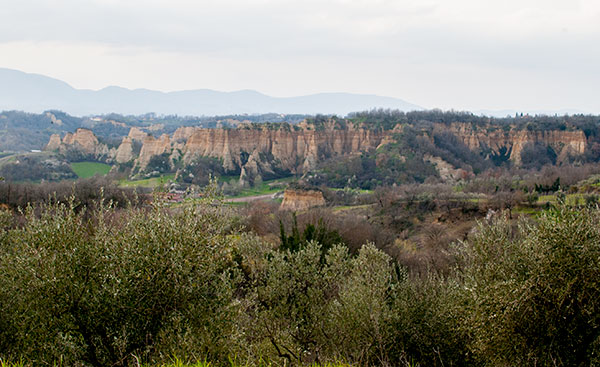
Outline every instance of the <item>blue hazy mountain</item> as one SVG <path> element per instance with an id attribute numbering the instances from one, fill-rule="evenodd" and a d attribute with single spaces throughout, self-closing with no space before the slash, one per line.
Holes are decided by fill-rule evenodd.
<path id="1" fill-rule="evenodd" d="M 213 115 L 278 113 L 329 114 L 345 115 L 350 112 L 367 110 L 375 108 L 388 108 L 406 111 L 423 109 L 418 106 L 396 98 L 379 96 L 344 93 L 322 93 L 296 97 L 280 98 L 268 96 L 252 90 L 225 92 L 203 89 L 172 92 L 168 93 L 143 89 L 132 90 L 113 86 L 96 91 L 92 90 L 75 89 L 63 81 L 37 74 L 31 74 L 9 69 L 0 68 L 0 110 L 18 110 L 37 113 L 47 110 L 62 110 L 74 115 L 86 115 L 112 113 L 129 114 L 142 114 L 147 113 L 207 116 Z"/>

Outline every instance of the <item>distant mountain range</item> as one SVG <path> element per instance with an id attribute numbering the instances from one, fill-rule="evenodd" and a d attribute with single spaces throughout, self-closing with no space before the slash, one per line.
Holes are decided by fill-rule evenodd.
<path id="1" fill-rule="evenodd" d="M 244 90 L 232 92 L 222 92 L 205 89 L 172 92 L 168 93 L 143 89 L 131 90 L 119 87 L 108 87 L 97 91 L 77 89 L 62 81 L 38 74 L 32 74 L 10 69 L 0 68 L 0 110 L 20 110 L 28 112 L 39 113 L 46 110 L 61 110 L 78 116 L 113 113 L 137 115 L 147 113 L 207 116 L 237 114 L 260 114 L 273 112 L 287 114 L 297 113 L 306 114 L 336 114 L 343 116 L 351 112 L 369 110 L 375 108 L 399 109 L 404 111 L 419 110 L 424 108 L 396 98 L 371 95 L 341 93 L 322 93 L 297 97 L 281 98 L 268 96 L 252 90 Z"/>

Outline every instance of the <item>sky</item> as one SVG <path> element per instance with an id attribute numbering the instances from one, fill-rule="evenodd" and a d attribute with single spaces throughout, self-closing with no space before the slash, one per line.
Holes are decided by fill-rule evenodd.
<path id="1" fill-rule="evenodd" d="M 323 92 L 351 92 L 396 97 L 427 108 L 467 110 L 548 110 L 572 109 L 600 114 L 600 0 L 218 0 L 0 0 L 0 66 L 54 77 L 81 89 L 99 89 L 112 85 L 168 91 L 206 88 L 223 91 L 251 89 L 277 97 L 295 96 Z"/>

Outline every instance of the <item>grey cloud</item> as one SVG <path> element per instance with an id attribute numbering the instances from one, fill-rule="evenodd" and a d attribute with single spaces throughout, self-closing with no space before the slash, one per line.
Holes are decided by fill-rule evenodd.
<path id="1" fill-rule="evenodd" d="M 299 55 L 362 57 L 405 57 L 426 63 L 430 58 L 455 60 L 461 63 L 467 55 L 470 61 L 481 59 L 505 60 L 503 49 L 507 52 L 539 48 L 539 35 L 525 35 L 514 37 L 507 41 L 489 33 L 484 25 L 474 23 L 468 24 L 449 20 L 441 22 L 436 20 L 439 4 L 434 2 L 390 1 L 367 2 L 363 1 L 346 2 L 328 1 L 287 1 L 255 2 L 251 1 L 191 2 L 149 2 L 112 2 L 63 0 L 57 2 L 24 0 L 14 4 L 0 5 L 0 13 L 5 15 L 0 25 L 0 41 L 46 41 L 93 42 L 120 47 L 140 47 L 167 52 L 190 52 L 223 55 L 233 57 L 293 57 Z M 382 31 L 371 34 L 363 30 L 369 25 L 388 24 Z M 564 1 L 555 1 L 555 6 L 564 6 Z M 571 48 L 567 42 L 559 46 Z M 494 52 L 494 45 L 498 45 L 499 52 Z"/>
<path id="2" fill-rule="evenodd" d="M 587 106 L 598 104 L 590 100 L 588 83 L 600 83 L 600 47 L 600 7 L 594 7 L 593 0 L 505 0 L 501 2 L 474 0 L 277 0 L 165 1 L 61 0 L 57 1 L 21 0 L 0 2 L 0 43 L 19 41 L 48 42 L 106 46 L 114 59 L 141 51 L 149 54 L 172 53 L 182 58 L 206 60 L 206 67 L 218 68 L 217 60 L 227 62 L 238 74 L 251 73 L 266 77 L 274 73 L 269 68 L 277 63 L 282 85 L 318 84 L 318 88 L 332 90 L 331 83 L 351 79 L 361 83 L 355 88 L 386 88 L 390 90 L 410 76 L 412 89 L 431 88 L 433 92 L 417 91 L 425 95 L 437 93 L 443 98 L 446 90 L 456 89 L 466 101 L 478 99 L 469 92 L 476 86 L 477 78 L 464 85 L 460 75 L 451 75 L 456 70 L 463 72 L 488 72 L 486 82 L 495 83 L 507 93 L 514 93 L 507 81 L 570 81 L 569 90 L 575 90 L 577 83 L 585 86 Z M 298 68 L 294 73 L 287 73 L 287 68 Z M 244 86 L 261 89 L 260 84 Z M 401 91 L 410 90 L 407 83 Z M 421 99 L 423 105 L 433 105 Z M 355 73 L 345 77 L 342 73 Z"/>

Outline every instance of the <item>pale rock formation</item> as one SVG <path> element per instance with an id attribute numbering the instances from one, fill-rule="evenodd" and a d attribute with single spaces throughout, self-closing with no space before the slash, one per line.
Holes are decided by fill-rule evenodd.
<path id="1" fill-rule="evenodd" d="M 324 206 L 326 203 L 322 192 L 317 190 L 306 190 L 288 189 L 284 191 L 284 195 L 283 200 L 280 207 L 281 210 L 300 211 L 319 206 Z"/>
<path id="2" fill-rule="evenodd" d="M 90 154 L 95 154 L 99 143 L 97 138 L 92 131 L 82 128 L 78 128 L 74 134 L 67 133 L 63 139 L 63 145 L 68 145 L 77 147 L 84 152 Z"/>
<path id="3" fill-rule="evenodd" d="M 261 160 L 261 153 L 256 150 L 249 155 L 247 163 L 242 166 L 239 182 L 241 186 L 245 186 L 249 185 L 254 184 L 256 180 L 262 180 L 262 175 L 267 174 L 274 174 L 273 168 L 271 164 L 268 160 Z"/>
<path id="4" fill-rule="evenodd" d="M 134 158 L 133 153 L 133 144 L 132 138 L 128 137 L 124 137 L 116 152 L 115 159 L 116 163 L 126 163 L 130 161 Z"/>
<path id="5" fill-rule="evenodd" d="M 441 179 L 445 181 L 456 181 L 467 178 L 468 174 L 464 169 L 456 168 L 449 163 L 444 160 L 440 157 L 434 156 L 427 154 L 423 157 L 425 161 L 427 161 L 434 165 L 439 174 Z"/>
<path id="6" fill-rule="evenodd" d="M 73 134 L 69 132 L 68 133 L 67 132 L 63 138 L 62 143 L 66 145 L 73 145 L 74 141 Z"/>
<path id="7" fill-rule="evenodd" d="M 50 112 L 46 112 L 46 116 L 49 117 L 52 123 L 59 126 L 62 126 L 63 123 L 61 119 L 56 118 L 56 116 Z"/>
<path id="8" fill-rule="evenodd" d="M 149 135 L 146 136 L 143 142 L 139 157 L 137 159 L 135 165 L 143 169 L 147 166 L 151 158 L 156 155 L 160 155 L 167 152 L 170 152 L 171 145 L 169 136 L 167 134 L 163 134 L 159 139 L 155 139 L 153 136 Z"/>
<path id="9" fill-rule="evenodd" d="M 357 128 L 350 125 L 345 128 L 336 128 L 335 124 L 331 123 L 325 125 L 322 130 L 315 130 L 313 125 L 300 124 L 296 127 L 290 126 L 270 130 L 266 127 L 252 128 L 243 125 L 236 129 L 212 129 L 178 130 L 177 141 L 187 134 L 191 134 L 186 142 L 184 150 L 184 162 L 189 162 L 199 156 L 208 156 L 221 159 L 226 170 L 233 171 L 243 168 L 242 154 L 252 154 L 256 162 L 259 155 L 270 157 L 269 161 L 277 162 L 277 167 L 295 173 L 303 173 L 314 168 L 318 162 L 327 157 L 346 155 L 377 147 L 388 133 Z"/>
<path id="10" fill-rule="evenodd" d="M 51 151 L 55 151 L 59 149 L 61 145 L 62 142 L 59 134 L 52 134 L 48 143 L 44 149 L 45 150 Z"/>
<path id="11" fill-rule="evenodd" d="M 77 150 L 81 152 L 96 157 L 94 158 L 110 161 L 116 156 L 117 149 L 110 149 L 104 144 L 100 143 L 92 131 L 82 128 L 78 128 L 75 133 L 66 133 L 61 142 L 59 134 L 53 134 L 45 148 L 46 150 L 57 151 L 64 153 L 70 150 Z"/>
<path id="12" fill-rule="evenodd" d="M 197 128 L 198 127 L 194 127 L 184 126 L 185 127 L 181 127 L 177 128 L 173 135 L 173 141 L 180 142 L 184 142 L 188 140 Z"/>
<path id="13" fill-rule="evenodd" d="M 119 163 L 125 163 L 135 159 L 134 167 L 143 171 L 153 156 L 167 153 L 173 163 L 181 160 L 185 166 L 199 157 L 212 157 L 221 160 L 224 169 L 230 172 L 240 172 L 240 184 L 249 184 L 276 171 L 287 171 L 293 174 L 303 174 L 314 169 L 324 159 L 346 156 L 377 148 L 395 141 L 393 135 L 402 132 L 402 125 L 398 125 L 391 131 L 372 130 L 358 125 L 331 120 L 317 126 L 303 122 L 297 125 L 282 125 L 277 128 L 244 124 L 232 129 L 210 129 L 194 127 L 179 127 L 171 137 L 165 134 L 157 139 L 136 127 L 132 127 L 118 149 L 109 149 L 105 144 L 100 144 L 92 132 L 86 129 L 79 129 L 74 133 L 67 133 L 61 141 L 59 135 L 52 135 L 46 149 L 63 151 L 75 148 L 109 161 L 113 159 Z M 516 164 L 520 164 L 523 147 L 529 143 L 550 145 L 556 152 L 558 163 L 585 153 L 587 140 L 583 131 L 559 130 L 534 131 L 513 129 L 509 126 L 475 126 L 465 123 L 454 123 L 450 125 L 436 124 L 433 129 L 454 133 L 470 150 L 493 154 L 503 154 Z M 443 178 L 458 179 L 468 174 L 453 167 L 441 157 L 425 157 L 435 165 Z M 139 157 L 134 157 L 132 143 L 137 140 L 143 142 Z"/>
<path id="14" fill-rule="evenodd" d="M 149 134 L 136 127 L 132 127 L 129 132 L 128 137 L 129 137 L 133 140 L 143 142 L 144 140 Z"/>
<path id="15" fill-rule="evenodd" d="M 565 130 L 548 130 L 540 131 L 516 130 L 511 128 L 505 129 L 498 126 L 490 127 L 482 127 L 474 128 L 471 124 L 463 123 L 454 123 L 449 126 L 437 124 L 436 128 L 449 131 L 458 137 L 470 150 L 476 150 L 488 148 L 494 153 L 498 154 L 502 148 L 511 153 L 509 159 L 517 165 L 521 163 L 521 153 L 524 146 L 529 143 L 536 143 L 550 146 L 554 149 L 559 158 L 563 156 L 563 159 L 569 155 L 580 155 L 584 153 L 587 141 L 584 132 L 580 130 L 571 131 Z"/>

